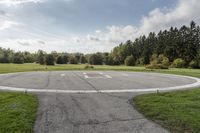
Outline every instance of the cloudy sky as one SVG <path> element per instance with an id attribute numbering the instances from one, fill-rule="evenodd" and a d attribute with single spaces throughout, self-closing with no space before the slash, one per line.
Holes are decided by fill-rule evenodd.
<path id="1" fill-rule="evenodd" d="M 198 24 L 200 24 L 200 4 L 199 0 L 0 0 L 0 47 L 23 51 L 26 50 L 32 52 L 42 49 L 48 52 L 52 51 L 79 52 L 88 53 L 100 51 L 100 52 L 109 51 L 120 43 L 130 39 L 133 40 L 140 35 L 147 34 L 152 31 L 158 32 L 161 29 L 169 28 L 171 26 L 175 26 L 188 25 L 192 19 Z"/>

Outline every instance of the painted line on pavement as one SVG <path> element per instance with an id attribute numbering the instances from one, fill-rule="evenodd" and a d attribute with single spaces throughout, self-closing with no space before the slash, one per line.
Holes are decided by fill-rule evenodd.
<path id="1" fill-rule="evenodd" d="M 64 74 L 59 75 L 62 77 L 63 77 L 66 75 Z"/>

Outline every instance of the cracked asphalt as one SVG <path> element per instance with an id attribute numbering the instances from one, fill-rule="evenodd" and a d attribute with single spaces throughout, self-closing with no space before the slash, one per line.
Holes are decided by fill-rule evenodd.
<path id="1" fill-rule="evenodd" d="M 34 129 L 36 133 L 168 133 L 168 131 L 151 121 L 147 119 L 142 115 L 131 105 L 130 100 L 135 96 L 142 93 L 106 93 L 98 92 L 98 90 L 112 90 L 135 89 L 157 88 L 179 86 L 197 82 L 195 80 L 190 78 L 157 74 L 147 73 L 125 72 L 119 72 L 107 71 L 103 72 L 93 71 L 84 72 L 78 71 L 61 71 L 59 72 L 32 72 L 0 75 L 0 86 L 15 87 L 33 89 L 74 90 L 96 90 L 98 93 L 76 93 L 72 94 L 64 93 L 50 93 L 46 92 L 40 93 L 36 93 L 39 100 L 39 108 L 37 114 L 37 118 Z"/>

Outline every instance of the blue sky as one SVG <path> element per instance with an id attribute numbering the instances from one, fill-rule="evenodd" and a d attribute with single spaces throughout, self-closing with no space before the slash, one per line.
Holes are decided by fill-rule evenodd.
<path id="1" fill-rule="evenodd" d="M 171 26 L 180 26 L 184 24 L 188 24 L 192 19 L 199 23 L 199 17 L 200 5 L 198 0 L 0 0 L 0 47 L 9 48 L 16 50 L 18 50 L 34 52 L 40 49 L 44 50 L 48 52 L 56 50 L 62 52 L 64 51 L 69 52 L 79 52 L 88 53 L 100 51 L 100 52 L 109 51 L 120 43 L 129 39 L 133 40 L 140 35 L 147 34 L 152 31 L 158 32 L 161 29 L 168 28 Z"/>

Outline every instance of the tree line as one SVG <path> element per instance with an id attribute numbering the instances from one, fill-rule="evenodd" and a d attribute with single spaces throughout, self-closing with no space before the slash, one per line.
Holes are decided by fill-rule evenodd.
<path id="1" fill-rule="evenodd" d="M 178 29 L 177 27 L 172 27 L 168 30 L 162 30 L 157 34 L 153 32 L 150 32 L 148 36 L 143 35 L 138 38 L 136 38 L 134 42 L 133 42 L 129 40 L 127 42 L 123 43 L 116 47 L 115 47 L 111 53 L 111 55 L 113 58 L 115 64 L 122 64 L 127 61 L 125 60 L 130 60 L 130 59 L 135 62 L 130 65 L 145 65 L 150 64 L 153 66 L 159 66 L 159 64 L 165 66 L 163 67 L 167 67 L 170 65 L 176 67 L 191 67 L 196 68 L 200 67 L 200 27 L 196 25 L 197 24 L 193 21 L 192 20 L 189 27 L 185 26 L 185 25 Z M 163 61 L 158 61 L 161 60 Z"/>
<path id="2" fill-rule="evenodd" d="M 44 51 L 40 50 L 36 53 L 24 52 L 16 52 L 12 50 L 0 48 L 0 63 L 19 63 L 17 64 L 26 63 L 31 63 L 35 62 L 44 65 L 66 64 L 84 64 L 86 63 L 94 65 L 104 65 L 102 64 L 111 65 L 125 65 L 129 66 L 140 65 L 145 65 L 150 68 L 168 68 L 169 66 L 176 67 L 185 67 L 200 68 L 200 28 L 193 20 L 188 27 L 184 25 L 180 28 L 172 27 L 168 30 L 162 30 L 158 33 L 150 32 L 147 36 L 143 35 L 133 41 L 129 40 L 124 43 L 119 44 L 119 46 L 115 47 L 110 53 L 106 52 L 104 53 L 98 52 L 93 54 L 71 53 L 59 53 L 55 51 L 48 53 Z"/>

